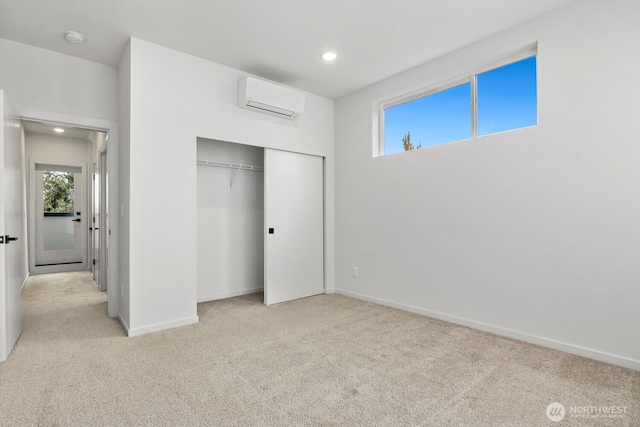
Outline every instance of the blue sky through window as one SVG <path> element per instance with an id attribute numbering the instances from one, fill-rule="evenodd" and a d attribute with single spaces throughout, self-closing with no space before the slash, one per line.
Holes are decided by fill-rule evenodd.
<path id="1" fill-rule="evenodd" d="M 483 135 L 530 126 L 537 124 L 536 73 L 536 56 L 488 71 L 477 76 L 477 82 L 478 104 L 477 108 L 478 120 L 477 125 L 478 135 Z"/>
<path id="2" fill-rule="evenodd" d="M 409 131 L 411 135 L 411 142 L 414 147 L 425 147 L 471 138 L 471 83 L 464 83 L 384 110 L 384 155 L 405 151 L 402 139 Z M 528 58 L 477 75 L 478 103 L 477 107 L 478 135 L 484 135 L 538 124 L 537 123 L 536 74 L 536 56 Z"/>
<path id="3" fill-rule="evenodd" d="M 404 151 L 402 139 L 409 131 L 411 135 L 411 141 L 414 147 L 420 145 L 424 147 L 470 138 L 470 84 L 467 83 L 386 109 L 384 129 L 385 135 L 385 154 L 389 154 Z"/>

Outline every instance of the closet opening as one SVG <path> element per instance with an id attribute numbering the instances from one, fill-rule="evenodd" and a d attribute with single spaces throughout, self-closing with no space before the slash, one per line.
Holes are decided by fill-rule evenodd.
<path id="1" fill-rule="evenodd" d="M 262 292 L 263 296 L 256 295 L 256 300 L 263 300 L 266 306 L 324 293 L 324 158 L 308 154 L 198 138 L 197 143 L 197 231 L 198 235 L 197 276 L 197 303 Z"/>
<path id="2" fill-rule="evenodd" d="M 263 292 L 264 276 L 264 152 L 264 148 L 207 139 L 197 138 L 197 228 L 198 232 L 197 279 L 197 303 Z"/>

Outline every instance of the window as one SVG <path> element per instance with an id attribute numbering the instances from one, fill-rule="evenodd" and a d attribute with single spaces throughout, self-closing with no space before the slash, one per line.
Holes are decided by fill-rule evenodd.
<path id="1" fill-rule="evenodd" d="M 43 176 L 43 197 L 44 199 L 43 208 L 45 216 L 52 215 L 68 215 L 73 216 L 74 208 L 74 174 L 71 172 L 46 170 L 42 172 Z"/>
<path id="2" fill-rule="evenodd" d="M 536 74 L 536 57 L 534 56 L 477 75 L 477 136 L 537 125 Z"/>
<path id="3" fill-rule="evenodd" d="M 384 154 L 390 154 L 470 138 L 469 109 L 471 96 L 470 83 L 466 83 L 430 94 L 386 109 L 384 113 L 384 133 L 385 137 Z"/>
<path id="4" fill-rule="evenodd" d="M 485 71 L 473 73 L 469 78 L 460 80 L 456 83 L 434 91 L 418 93 L 388 102 L 381 105 L 381 124 L 380 155 L 384 155 L 413 150 L 425 147 L 469 139 L 474 137 L 536 125 L 537 117 L 536 56 L 534 51 L 529 51 L 517 60 Z"/>

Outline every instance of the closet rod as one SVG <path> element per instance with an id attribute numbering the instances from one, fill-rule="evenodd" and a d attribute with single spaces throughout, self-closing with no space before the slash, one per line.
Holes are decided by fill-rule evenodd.
<path id="1" fill-rule="evenodd" d="M 260 172 L 264 171 L 264 168 L 260 166 L 249 165 L 232 163 L 220 162 L 207 160 L 203 160 L 197 159 L 197 165 L 218 167 L 222 167 L 226 168 L 247 170 L 256 171 L 260 171 Z"/>

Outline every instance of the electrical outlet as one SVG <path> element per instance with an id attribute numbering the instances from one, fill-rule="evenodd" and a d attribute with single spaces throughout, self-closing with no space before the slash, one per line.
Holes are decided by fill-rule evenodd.
<path id="1" fill-rule="evenodd" d="M 358 272 L 358 267 L 353 266 L 352 273 L 353 277 L 358 277 L 359 271 Z"/>

